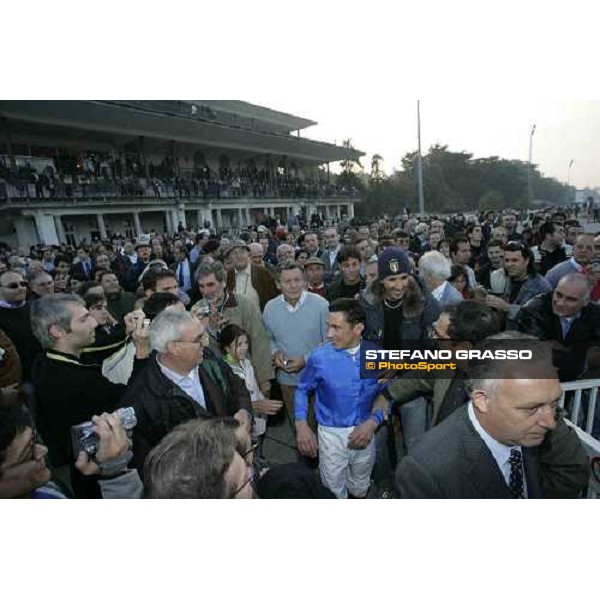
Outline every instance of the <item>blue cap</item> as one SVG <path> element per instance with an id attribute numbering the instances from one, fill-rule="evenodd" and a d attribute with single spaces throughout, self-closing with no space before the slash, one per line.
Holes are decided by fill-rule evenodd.
<path id="1" fill-rule="evenodd" d="M 408 256 L 406 252 L 398 248 L 392 248 L 388 247 L 384 251 L 378 258 L 378 277 L 380 281 L 387 277 L 405 273 L 412 273 L 412 267 Z"/>

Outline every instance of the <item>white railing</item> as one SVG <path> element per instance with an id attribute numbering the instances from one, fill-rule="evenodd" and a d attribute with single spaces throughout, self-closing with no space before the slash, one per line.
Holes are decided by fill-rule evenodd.
<path id="1" fill-rule="evenodd" d="M 589 379 L 562 384 L 563 393 L 559 401 L 559 406 L 565 409 L 565 401 L 568 397 L 570 401 L 566 408 L 567 412 L 567 418 L 576 425 L 581 426 L 580 421 L 582 410 L 582 400 L 585 391 L 590 393 L 586 399 L 588 403 L 587 408 L 587 416 L 584 431 L 591 436 L 594 424 L 594 419 L 596 412 L 598 391 L 600 387 L 600 379 Z M 574 394 L 566 396 L 568 392 L 574 392 Z"/>
<path id="2" fill-rule="evenodd" d="M 559 402 L 560 407 L 565 408 L 565 403 L 568 397 L 566 405 L 567 417 L 566 421 L 576 432 L 589 457 L 591 472 L 587 495 L 588 499 L 600 499 L 600 441 L 592 437 L 594 422 L 597 406 L 597 398 L 600 387 L 600 379 L 591 379 L 562 384 L 563 392 Z M 587 400 L 587 415 L 585 419 L 585 430 L 578 426 L 582 413 L 582 400 Z"/>

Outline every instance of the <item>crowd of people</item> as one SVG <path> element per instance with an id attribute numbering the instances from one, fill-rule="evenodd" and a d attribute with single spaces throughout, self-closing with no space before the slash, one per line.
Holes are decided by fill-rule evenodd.
<path id="1" fill-rule="evenodd" d="M 243 197 L 262 198 L 316 198 L 357 195 L 357 190 L 352 187 L 338 186 L 327 180 L 296 176 L 285 172 L 270 176 L 265 169 L 237 169 L 221 168 L 217 172 L 208 168 L 196 169 L 193 174 L 167 175 L 155 172 L 154 166 L 146 173 L 140 163 L 135 162 L 125 171 L 116 167 L 120 163 L 110 160 L 102 161 L 87 159 L 81 162 L 78 169 L 58 170 L 49 165 L 39 172 L 28 166 L 17 170 L 0 163 L 0 198 L 63 199 L 86 198 L 124 197 L 188 198 L 195 197 L 210 199 Z"/>
<path id="2" fill-rule="evenodd" d="M 469 216 L 384 218 L 362 226 L 299 228 L 269 221 L 246 229 L 237 239 L 210 229 L 182 230 L 170 235 L 153 232 L 138 241 L 118 236 L 76 248 L 66 245 L 0 249 L 0 497 L 27 498 L 497 498 L 580 497 L 588 485 L 589 469 L 586 453 L 558 407 L 562 382 L 594 377 L 600 367 L 600 232 L 590 234 L 568 209 L 522 214 L 509 210 Z M 361 377 L 361 355 L 365 348 L 398 349 L 408 341 L 458 348 L 484 348 L 526 340 L 540 345 L 533 362 L 483 360 L 460 363 L 450 378 L 402 376 Z M 283 421 L 294 430 L 297 463 L 272 464 L 263 444 L 270 429 Z"/>

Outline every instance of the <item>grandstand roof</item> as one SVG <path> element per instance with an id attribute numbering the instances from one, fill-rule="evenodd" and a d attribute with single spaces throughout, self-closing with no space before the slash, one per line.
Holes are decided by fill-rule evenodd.
<path id="1" fill-rule="evenodd" d="M 32 133 L 32 124 L 38 124 L 41 132 L 48 125 L 54 130 L 64 127 L 65 132 L 79 130 L 94 132 L 103 138 L 113 138 L 115 142 L 132 140 L 140 136 L 153 140 L 173 141 L 188 144 L 243 151 L 253 154 L 283 155 L 312 163 L 321 163 L 358 158 L 364 154 L 360 151 L 291 135 L 291 131 L 309 126 L 315 122 L 240 101 L 58 101 L 16 100 L 0 102 L 0 114 L 10 120 L 10 132 L 17 132 L 20 128 L 25 132 Z"/>

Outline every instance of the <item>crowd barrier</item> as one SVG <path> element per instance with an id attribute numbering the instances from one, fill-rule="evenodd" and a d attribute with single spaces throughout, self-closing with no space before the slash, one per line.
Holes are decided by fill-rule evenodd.
<path id="1" fill-rule="evenodd" d="M 587 495 L 587 499 L 600 499 L 600 441 L 594 437 L 600 425 L 600 415 L 596 418 L 598 391 L 600 387 L 600 379 L 589 379 L 562 384 L 563 392 L 559 402 L 560 406 L 565 409 L 567 424 L 572 427 L 577 434 L 589 457 L 591 472 Z"/>

